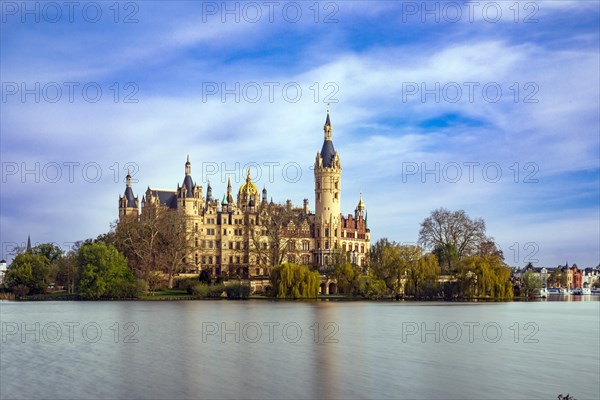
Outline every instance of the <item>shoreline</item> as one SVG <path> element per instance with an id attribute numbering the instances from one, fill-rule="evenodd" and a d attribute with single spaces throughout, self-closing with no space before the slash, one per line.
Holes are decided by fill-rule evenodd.
<path id="1" fill-rule="evenodd" d="M 83 299 L 76 295 L 35 295 L 24 298 L 16 299 L 1 299 L 0 302 L 4 301 L 17 302 L 44 302 L 48 301 L 83 302 L 127 301 L 152 302 L 201 301 L 261 301 L 294 302 L 313 302 L 317 301 L 336 302 L 383 302 L 387 303 L 398 302 L 405 302 L 438 303 L 442 302 L 451 303 L 475 303 L 516 302 L 531 302 L 548 301 L 547 297 L 535 297 L 491 298 L 461 298 L 451 299 L 437 298 L 433 299 L 403 298 L 397 299 L 392 297 L 377 299 L 367 299 L 359 297 L 351 297 L 335 295 L 333 296 L 321 296 L 314 298 L 291 299 L 261 296 L 251 296 L 245 299 L 211 298 L 195 298 L 192 296 L 184 296 L 156 297 L 146 296 L 142 298 L 115 298 Z M 556 296 L 558 301 L 558 299 L 563 300 L 567 296 Z M 584 298 L 592 295 L 583 295 Z"/>

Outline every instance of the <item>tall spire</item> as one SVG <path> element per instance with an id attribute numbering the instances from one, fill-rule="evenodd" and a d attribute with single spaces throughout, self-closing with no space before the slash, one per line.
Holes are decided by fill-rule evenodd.
<path id="1" fill-rule="evenodd" d="M 332 141 L 332 128 L 330 120 L 329 110 L 329 106 L 328 104 L 326 120 L 324 126 L 324 140 Z"/>
<path id="2" fill-rule="evenodd" d="M 210 184 L 210 181 L 208 181 L 207 192 L 206 200 L 208 204 L 209 203 L 213 201 L 212 188 Z"/>
<path id="3" fill-rule="evenodd" d="M 323 166 L 327 168 L 333 167 L 334 159 L 336 152 L 333 145 L 332 138 L 332 129 L 329 112 L 329 108 L 328 107 L 327 112 L 326 120 L 324 126 L 324 141 L 321 150 L 320 154 L 323 160 Z"/>
<path id="4" fill-rule="evenodd" d="M 28 235 L 27 245 L 26 250 L 28 252 L 30 252 L 32 247 L 31 244 L 30 235 Z"/>
<path id="5" fill-rule="evenodd" d="M 187 176 L 191 175 L 191 164 L 189 160 L 189 154 L 187 157 L 187 160 L 185 164 L 185 175 Z"/>
<path id="6" fill-rule="evenodd" d="M 131 187 L 131 180 L 132 178 L 130 174 L 130 170 L 128 167 L 128 172 L 126 178 L 126 187 Z"/>
<path id="7" fill-rule="evenodd" d="M 228 204 L 232 204 L 234 203 L 234 199 L 232 193 L 232 188 L 231 179 L 229 175 L 228 177 L 227 196 L 227 200 Z"/>

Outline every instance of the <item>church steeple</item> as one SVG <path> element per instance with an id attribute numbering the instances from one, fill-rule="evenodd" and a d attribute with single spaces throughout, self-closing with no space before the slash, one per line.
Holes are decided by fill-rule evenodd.
<path id="1" fill-rule="evenodd" d="M 26 251 L 29 252 L 30 252 L 32 248 L 31 243 L 30 235 L 28 235 Z"/>

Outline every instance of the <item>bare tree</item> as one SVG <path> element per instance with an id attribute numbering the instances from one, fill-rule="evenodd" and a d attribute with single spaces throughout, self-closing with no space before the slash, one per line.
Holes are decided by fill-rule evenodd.
<path id="1" fill-rule="evenodd" d="M 157 270 L 156 258 L 159 242 L 159 222 L 160 210 L 157 209 L 150 212 L 145 213 L 144 218 L 139 220 L 131 219 L 124 219 L 112 225 L 115 232 L 114 243 L 118 250 L 122 252 L 128 259 L 128 264 L 138 278 L 147 280 L 150 272 Z"/>
<path id="2" fill-rule="evenodd" d="M 309 236 L 308 225 L 302 222 L 300 214 L 285 205 L 271 203 L 263 207 L 258 214 L 258 224 L 250 224 L 248 230 L 249 241 L 251 245 L 251 252 L 259 263 L 266 266 L 269 269 L 274 266 L 279 265 L 289 257 L 297 255 L 301 246 L 300 240 L 302 237 Z"/>
<path id="3" fill-rule="evenodd" d="M 193 249 L 191 242 L 191 234 L 187 224 L 187 220 L 185 214 L 179 209 L 174 210 L 168 209 L 161 213 L 160 218 L 158 242 L 156 258 L 159 263 L 159 267 L 167 276 L 169 289 L 173 287 L 173 280 L 175 275 L 181 271 L 186 261 L 186 257 L 190 254 Z"/>
<path id="4" fill-rule="evenodd" d="M 452 211 L 442 208 L 433 211 L 421 224 L 421 228 L 419 234 L 419 244 L 423 245 L 426 249 L 440 249 L 447 252 L 449 251 L 456 252 L 458 259 L 477 254 L 482 248 L 482 243 L 489 241 L 485 234 L 485 223 L 483 219 L 479 218 L 472 219 L 466 214 L 464 210 Z M 490 246 L 484 246 L 487 251 Z M 447 257 L 448 261 L 453 258 Z"/>

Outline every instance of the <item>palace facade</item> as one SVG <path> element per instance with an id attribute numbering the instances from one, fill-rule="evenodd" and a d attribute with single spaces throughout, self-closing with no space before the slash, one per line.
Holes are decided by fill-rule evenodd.
<path id="1" fill-rule="evenodd" d="M 275 222 L 270 214 L 278 207 L 268 200 L 266 187 L 260 192 L 251 179 L 249 170 L 245 182 L 238 188 L 235 198 L 230 178 L 223 200 L 213 197 L 213 190 L 209 182 L 205 192 L 192 180 L 192 165 L 187 157 L 183 182 L 174 190 L 147 189 L 140 203 L 132 191 L 131 175 L 127 175 L 124 195 L 119 195 L 119 222 L 129 218 L 141 221 L 145 215 L 161 209 L 176 209 L 183 212 L 190 245 L 189 253 L 184 260 L 184 268 L 188 272 L 210 271 L 213 276 L 234 274 L 246 278 L 258 278 L 268 275 L 269 268 L 279 261 L 293 262 L 315 267 L 323 271 L 333 264 L 335 255 L 345 253 L 350 261 L 360 266 L 364 265 L 370 249 L 370 231 L 367 226 L 366 208 L 361 193 L 353 214 L 342 215 L 340 210 L 342 169 L 339 155 L 333 144 L 330 117 L 327 111 L 323 144 L 315 159 L 314 170 L 315 184 L 314 188 L 315 202 L 314 212 L 309 209 L 309 202 L 306 198 L 301 207 L 294 207 L 289 199 L 277 212 L 286 219 L 278 222 L 278 232 L 272 232 L 267 225 Z M 275 240 L 280 241 L 280 246 L 285 247 L 282 261 L 267 256 Z"/>

